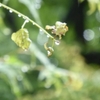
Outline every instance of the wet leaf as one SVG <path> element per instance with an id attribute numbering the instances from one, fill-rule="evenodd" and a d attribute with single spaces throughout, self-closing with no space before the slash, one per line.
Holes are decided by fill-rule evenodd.
<path id="1" fill-rule="evenodd" d="M 28 30 L 24 28 L 21 29 L 16 32 L 12 34 L 11 38 L 17 45 L 23 49 L 28 49 L 30 45 L 31 41 L 29 38 Z"/>

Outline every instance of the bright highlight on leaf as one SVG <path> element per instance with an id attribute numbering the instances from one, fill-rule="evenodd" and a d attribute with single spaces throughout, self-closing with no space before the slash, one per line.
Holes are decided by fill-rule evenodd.
<path id="1" fill-rule="evenodd" d="M 23 49 L 25 49 L 25 50 L 29 48 L 31 41 L 29 38 L 28 30 L 24 28 L 21 29 L 16 32 L 12 34 L 11 38 L 17 45 Z"/>

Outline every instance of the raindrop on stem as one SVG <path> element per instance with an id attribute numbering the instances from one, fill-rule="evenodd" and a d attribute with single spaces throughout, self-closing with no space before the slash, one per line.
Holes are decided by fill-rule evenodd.
<path id="1" fill-rule="evenodd" d="M 21 17 L 20 13 L 19 15 L 18 13 L 18 17 Z"/>
<path id="2" fill-rule="evenodd" d="M 14 11 L 10 10 L 8 11 L 11 13 Z"/>
<path id="3" fill-rule="evenodd" d="M 40 29 L 40 32 L 42 32 L 42 29 Z"/>
<path id="4" fill-rule="evenodd" d="M 24 15 L 23 18 L 24 19 L 26 20 L 27 19 Z"/>
<path id="5" fill-rule="evenodd" d="M 47 37 L 48 38 L 51 36 L 48 34 Z"/>
<path id="6" fill-rule="evenodd" d="M 59 40 L 55 40 L 55 44 L 58 45 L 60 44 L 60 41 Z"/>
<path id="7" fill-rule="evenodd" d="M 28 19 L 25 20 L 27 24 L 29 21 Z"/>

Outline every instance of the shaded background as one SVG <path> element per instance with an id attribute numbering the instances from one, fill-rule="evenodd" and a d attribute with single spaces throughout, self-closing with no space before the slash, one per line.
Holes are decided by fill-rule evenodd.
<path id="1" fill-rule="evenodd" d="M 58 21 L 66 22 L 69 28 L 69 30 L 63 38 L 59 46 L 55 45 L 54 48 L 54 52 L 52 56 L 48 58 L 47 53 L 44 48 L 44 43 L 48 41 L 47 36 L 35 26 L 28 22 L 25 26 L 29 32 L 30 38 L 32 41 L 31 47 L 26 51 L 23 50 L 16 45 L 11 39 L 11 33 L 18 31 L 21 27 L 24 21 L 24 19 L 15 14 L 10 12 L 2 7 L 0 7 L 0 99 L 3 100 L 67 100 L 99 100 L 100 96 L 100 57 L 100 11 L 100 1 L 92 0 L 60 0 L 4 0 L 0 0 L 3 3 L 17 10 L 32 19 L 44 28 L 46 24 L 47 25 L 54 25 L 55 22 Z M 51 41 L 50 42 L 52 45 Z"/>

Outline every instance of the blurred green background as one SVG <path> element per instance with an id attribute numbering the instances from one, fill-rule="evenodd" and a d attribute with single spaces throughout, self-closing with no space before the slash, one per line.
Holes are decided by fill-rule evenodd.
<path id="1" fill-rule="evenodd" d="M 26 51 L 23 50 L 16 45 L 11 39 L 11 33 L 18 31 L 21 27 L 24 21 L 24 19 L 15 14 L 10 12 L 2 7 L 0 7 L 0 100 L 100 100 L 100 1 L 98 0 L 0 0 L 0 2 L 11 7 L 24 14 L 36 22 L 45 29 L 45 25 L 54 25 L 55 22 L 58 21 L 66 22 L 69 28 L 69 30 L 64 37 L 63 37 L 59 46 L 55 45 L 54 48 L 54 52 L 52 56 L 48 58 L 47 53 L 43 45 L 48 39 L 46 35 L 35 26 L 28 22 L 25 26 L 29 32 L 30 38 L 32 41 L 31 47 Z"/>

